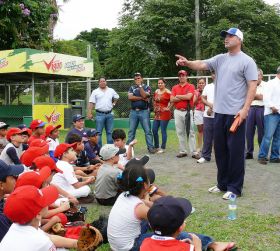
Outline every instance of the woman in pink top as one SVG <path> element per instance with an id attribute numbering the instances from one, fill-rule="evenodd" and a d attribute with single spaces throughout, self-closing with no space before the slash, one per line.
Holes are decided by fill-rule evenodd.
<path id="1" fill-rule="evenodd" d="M 201 95 L 204 88 L 206 84 L 206 82 L 204 78 L 200 78 L 198 79 L 197 88 L 195 92 L 194 99 L 195 108 L 194 115 L 194 122 L 197 127 L 197 150 L 198 154 L 193 156 L 197 159 L 201 158 L 200 157 L 199 154 L 201 150 L 202 146 L 203 134 L 203 118 L 204 108 L 204 104 L 201 99 Z"/>
<path id="2" fill-rule="evenodd" d="M 154 146 L 157 150 L 157 153 L 163 153 L 166 147 L 167 137 L 167 128 L 169 121 L 171 118 L 171 114 L 170 109 L 172 105 L 170 102 L 171 92 L 166 88 L 165 83 L 166 85 L 166 81 L 163 77 L 158 80 L 158 89 L 155 91 L 153 99 L 154 109 L 155 115 L 153 123 L 153 130 L 152 128 L 154 139 Z M 158 133 L 159 127 L 161 128 L 162 140 L 161 148 L 159 148 L 159 138 Z"/>

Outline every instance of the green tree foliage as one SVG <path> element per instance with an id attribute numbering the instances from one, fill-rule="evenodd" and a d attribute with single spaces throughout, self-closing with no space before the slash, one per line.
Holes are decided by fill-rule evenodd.
<path id="1" fill-rule="evenodd" d="M 0 0 L 0 45 L 0 49 L 22 48 L 26 47 L 38 49 L 46 49 L 50 48 L 52 35 L 52 30 L 51 23 L 56 21 L 58 12 L 56 4 L 50 0 L 43 1 L 31 0 Z"/>
<path id="2" fill-rule="evenodd" d="M 131 77 L 134 71 L 140 71 L 146 76 L 174 76 L 179 69 L 175 66 L 175 54 L 180 53 L 191 59 L 195 59 L 195 25 L 194 0 L 126 0 L 124 5 L 123 14 L 120 20 L 120 27 L 113 30 L 109 35 L 110 38 L 108 50 L 108 57 L 105 64 L 105 72 L 107 76 L 118 78 L 121 77 Z M 200 0 L 201 38 L 201 50 L 203 58 L 207 58 L 217 54 L 225 52 L 222 39 L 219 35 L 221 30 L 231 27 L 238 27 L 244 32 L 245 38 L 243 49 L 256 60 L 257 64 L 267 72 L 274 72 L 280 57 L 280 41 L 278 37 L 280 33 L 280 25 L 279 8 L 270 6 L 266 4 L 261 0 Z"/>
<path id="3" fill-rule="evenodd" d="M 81 32 L 76 38 L 76 40 L 81 40 L 79 39 L 85 40 L 92 44 L 93 48 L 94 47 L 98 54 L 100 64 L 103 65 L 105 60 L 109 55 L 107 55 L 106 50 L 107 46 L 108 48 L 109 40 L 109 36 L 110 30 L 107 29 L 93 28 L 90 32 L 86 31 Z"/>

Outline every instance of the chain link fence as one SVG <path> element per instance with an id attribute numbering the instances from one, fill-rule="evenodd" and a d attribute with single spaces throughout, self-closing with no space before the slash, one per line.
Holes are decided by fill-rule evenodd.
<path id="1" fill-rule="evenodd" d="M 47 81 L 34 84 L 34 104 L 71 104 L 71 100 L 85 100 L 85 107 L 87 104 L 87 81 L 80 81 L 58 82 Z M 9 84 L 0 84 L 0 104 L 3 105 L 17 106 L 24 105 L 32 105 L 32 87 L 30 81 L 29 83 Z M 112 80 L 107 80 L 107 85 L 112 88 L 118 93 L 120 97 L 118 102 L 114 109 L 115 118 L 128 118 L 130 110 L 130 102 L 128 99 L 128 91 L 130 86 L 134 84 L 134 79 L 114 79 Z M 157 87 L 158 78 L 144 78 L 144 82 L 150 86 L 151 86 L 153 94 Z M 171 90 L 174 85 L 178 83 L 178 77 L 166 77 L 166 88 Z M 212 81 L 210 76 L 191 76 L 188 81 L 196 86 L 198 78 L 205 78 L 207 84 Z M 91 91 L 98 88 L 98 80 L 90 80 Z M 269 74 L 264 76 L 264 81 L 268 81 L 276 75 Z M 17 112 L 20 114 L 20 107 Z M 0 113 L 0 119 L 2 117 Z"/>

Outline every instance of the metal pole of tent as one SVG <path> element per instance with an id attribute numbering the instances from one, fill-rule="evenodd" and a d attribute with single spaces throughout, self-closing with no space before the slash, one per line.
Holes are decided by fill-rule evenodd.
<path id="1" fill-rule="evenodd" d="M 34 73 L 32 73 L 32 107 L 35 103 L 35 88 L 34 77 Z"/>
<path id="2" fill-rule="evenodd" d="M 60 83 L 61 95 L 61 104 L 63 104 L 63 83 Z"/>
<path id="3" fill-rule="evenodd" d="M 91 94 L 91 82 L 90 78 L 87 78 L 87 95 L 86 93 L 87 103 L 89 99 Z M 87 46 L 87 59 L 91 59 L 91 46 L 89 43 Z"/>

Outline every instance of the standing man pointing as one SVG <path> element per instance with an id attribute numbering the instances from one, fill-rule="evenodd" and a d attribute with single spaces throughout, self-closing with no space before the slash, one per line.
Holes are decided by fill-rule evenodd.
<path id="1" fill-rule="evenodd" d="M 92 111 L 94 107 L 96 111 L 96 129 L 99 134 L 99 141 L 98 143 L 101 148 L 102 145 L 102 132 L 104 127 L 105 127 L 107 142 L 109 144 L 113 144 L 112 133 L 114 125 L 114 118 L 112 112 L 112 110 L 116 103 L 119 98 L 119 96 L 114 89 L 108 87 L 106 80 L 103 76 L 99 80 L 99 88 L 95 89 L 92 93 L 89 99 L 88 112 L 88 118 L 92 120 L 93 116 Z"/>
<path id="2" fill-rule="evenodd" d="M 186 66 L 194 70 L 206 70 L 215 71 L 216 75 L 216 82 L 214 108 L 215 115 L 214 122 L 214 145 L 216 161 L 218 171 L 217 176 L 217 185 L 207 190 L 211 193 L 225 192 L 222 199 L 229 199 L 232 194 L 240 196 L 242 191 L 245 172 L 245 132 L 246 126 L 245 122 L 251 103 L 255 96 L 258 76 L 257 67 L 253 59 L 243 52 L 241 50 L 243 39 L 243 34 L 238 28 L 230 28 L 229 30 L 220 32 L 224 40 L 225 47 L 229 52 L 217 55 L 207 60 L 188 61 L 184 56 L 176 55 L 178 58 L 176 65 Z M 239 127 L 235 133 L 228 132 L 237 114 L 240 118 Z"/>

